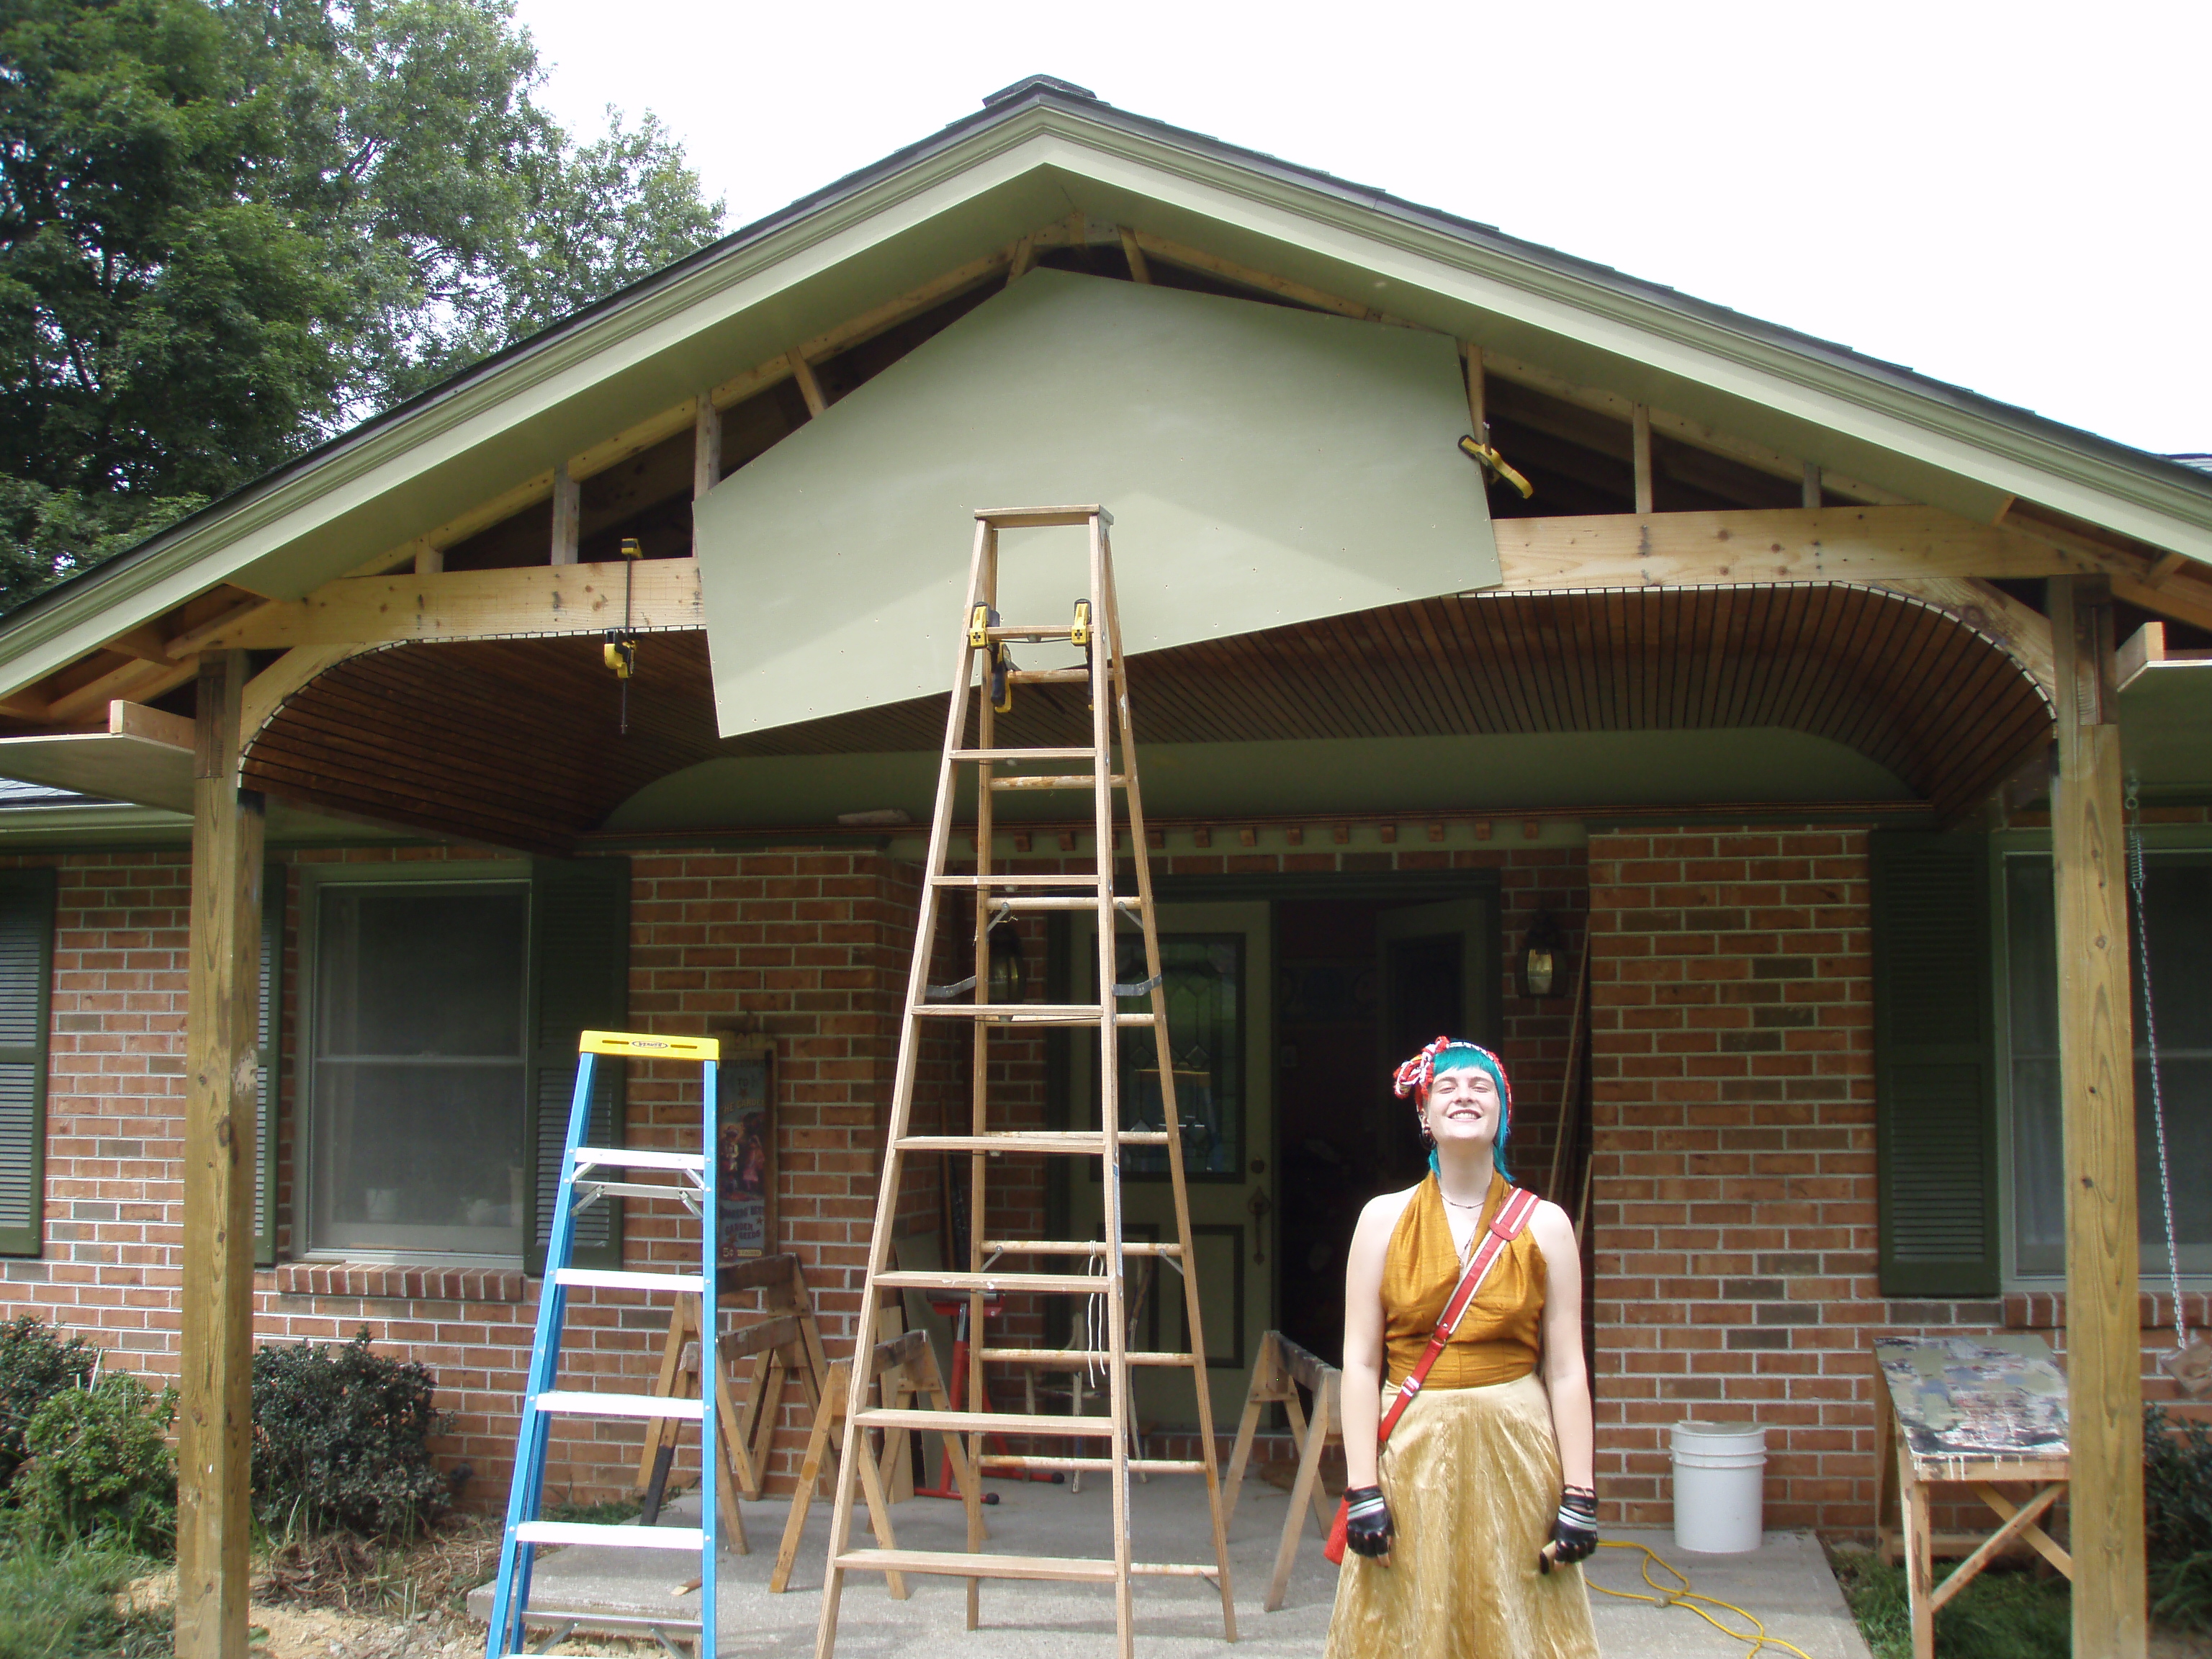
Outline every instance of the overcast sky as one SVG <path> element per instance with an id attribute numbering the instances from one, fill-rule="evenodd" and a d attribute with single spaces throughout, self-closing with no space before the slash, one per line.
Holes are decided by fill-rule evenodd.
<path id="1" fill-rule="evenodd" d="M 1036 71 L 1077 82 L 1113 104 L 1436 206 L 2157 452 L 2212 451 L 2212 298 L 2208 298 L 2207 106 L 2212 8 L 2205 0 L 2105 0 L 2105 3 L 1735 0 L 1394 7 L 1181 3 L 732 4 L 728 0 L 519 0 L 551 75 L 544 99 L 575 131 L 597 131 L 604 106 L 655 112 L 675 131 L 734 229 L 974 110 L 986 94 Z"/>

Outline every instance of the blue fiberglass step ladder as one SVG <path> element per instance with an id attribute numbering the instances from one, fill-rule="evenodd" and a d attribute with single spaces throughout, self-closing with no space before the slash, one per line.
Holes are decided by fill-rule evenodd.
<path id="1" fill-rule="evenodd" d="M 488 1659 L 519 1659 L 526 1653 L 525 1620 L 566 1622 L 567 1614 L 529 1606 L 534 1552 L 541 1545 L 664 1549 L 699 1553 L 701 1619 L 690 1621 L 659 1617 L 634 1621 L 659 1631 L 697 1629 L 696 1659 L 715 1659 L 717 1416 L 702 1400 L 556 1388 L 567 1291 L 573 1285 L 701 1297 L 702 1313 L 712 1309 L 718 1226 L 712 1151 L 717 1145 L 716 1100 L 719 1043 L 713 1039 L 585 1031 L 580 1038 L 580 1060 L 549 1243 L 532 1354 L 521 1407 L 517 1448 L 487 1646 Z M 699 1423 L 701 1524 L 695 1528 L 552 1522 L 539 1518 L 551 1419 L 560 1416 L 679 1419 Z M 688 1152 L 586 1146 L 596 1060 L 602 1056 L 697 1061 L 702 1065 L 702 1151 Z M 623 1198 L 680 1201 L 701 1223 L 700 1266 L 696 1273 L 632 1272 L 571 1267 L 576 1214 L 589 1205 Z M 675 1176 L 674 1180 L 636 1180 L 641 1174 Z M 594 1613 L 594 1623 L 613 1622 Z"/>

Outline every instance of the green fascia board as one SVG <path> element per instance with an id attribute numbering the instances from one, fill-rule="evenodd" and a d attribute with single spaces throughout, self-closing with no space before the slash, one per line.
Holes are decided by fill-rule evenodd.
<path id="1" fill-rule="evenodd" d="M 1762 409 L 1778 448 L 1881 482 L 1904 473 L 1930 481 L 1902 492 L 1962 507 L 2012 494 L 2212 562 L 2212 483 L 2162 459 L 1472 224 L 1085 100 L 1039 91 L 993 107 L 672 267 L 367 424 L 27 606 L 0 625 L 0 691 L 20 687 L 218 582 L 230 580 L 277 597 L 295 596 L 607 435 L 848 317 L 1092 199 L 1146 227 L 1379 305 L 1411 322 L 1479 337 L 1493 324 L 1531 340 L 1530 356 L 1733 431 Z"/>
<path id="2" fill-rule="evenodd" d="M 1835 741 L 1779 727 L 1720 730 L 1498 734 L 1233 743 L 1139 744 L 1139 763 L 1147 812 L 1157 818 L 1360 815 L 1381 812 L 1544 811 L 1667 806 L 1868 804 L 1890 805 L 1912 801 L 1911 791 L 1885 768 Z M 607 817 L 606 832 L 630 836 L 757 828 L 825 827 L 842 814 L 902 809 L 916 824 L 927 823 L 933 807 L 939 762 L 935 751 L 715 758 L 650 782 Z M 1065 795 L 1045 800 L 1012 793 L 994 801 L 994 817 L 1006 825 L 1082 817 L 1088 806 Z M 955 801 L 956 817 L 973 818 L 973 774 Z"/>
<path id="3" fill-rule="evenodd" d="M 976 507 L 1102 503 L 1110 510 L 1122 650 L 1153 651 L 1496 585 L 1501 574 L 1480 473 L 1455 447 L 1468 415 L 1456 349 L 1444 335 L 1043 269 L 994 295 L 713 489 L 695 506 L 695 531 L 720 731 L 725 738 L 942 692 L 958 651 Z M 1008 622 L 1065 626 L 1089 585 L 1086 537 L 1078 526 L 1004 533 L 995 605 Z M 1062 639 L 1064 665 L 1018 647 L 1024 666 L 1076 665 Z"/>
<path id="4" fill-rule="evenodd" d="M 2174 660 L 2148 665 L 2121 689 L 2118 699 L 2122 763 L 2129 776 L 2138 783 L 2146 794 L 2164 798 L 2184 794 L 2201 797 L 2212 783 L 2212 660 Z"/>

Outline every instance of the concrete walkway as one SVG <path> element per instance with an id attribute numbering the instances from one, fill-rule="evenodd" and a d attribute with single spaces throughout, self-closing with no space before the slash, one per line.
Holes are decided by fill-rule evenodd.
<path id="1" fill-rule="evenodd" d="M 851 1659 L 1006 1658 L 1113 1652 L 1111 1592 L 1094 1585 L 984 1581 L 980 1630 L 964 1631 L 965 1581 L 909 1576 L 910 1599 L 892 1601 L 879 1576 L 850 1575 L 842 1602 L 838 1653 Z M 1759 1553 L 1741 1557 L 1688 1557 L 1674 1550 L 1668 1534 L 1612 1534 L 1647 1543 L 1691 1574 L 1693 1589 L 1747 1607 L 1814 1659 L 1869 1659 L 1817 1544 L 1807 1534 L 1772 1534 Z M 1310 1524 L 1282 1609 L 1261 1610 L 1288 1500 L 1285 1492 L 1255 1479 L 1247 1482 L 1230 1538 L 1241 1656 L 1310 1659 L 1322 1652 L 1337 1577 Z M 827 1547 L 829 1504 L 815 1504 L 788 1592 L 772 1596 L 765 1588 L 787 1510 L 782 1500 L 743 1505 L 753 1553 L 720 1559 L 719 1646 L 722 1655 L 805 1655 L 812 1650 Z M 538 1607 L 685 1616 L 698 1599 L 672 1593 L 696 1568 L 696 1559 L 664 1552 L 570 1548 L 543 1556 L 536 1571 L 532 1600 Z M 1105 1481 L 1094 1478 L 1079 1496 L 1061 1486 L 991 1481 L 1002 1500 L 986 1512 L 996 1549 L 1026 1554 L 1106 1554 L 1110 1511 Z M 1743 1659 L 1749 1644 L 1728 1638 L 1690 1612 L 1592 1595 L 1601 1648 L 1609 1659 Z M 1204 1580 L 1145 1578 L 1136 1584 L 1137 1636 L 1146 1659 L 1218 1659 L 1224 1652 L 1219 1594 Z M 1133 1529 L 1138 1559 L 1197 1561 L 1211 1557 L 1202 1483 L 1187 1477 L 1159 1477 L 1133 1490 Z M 901 1547 L 957 1550 L 965 1537 L 960 1504 L 917 1498 L 892 1511 Z M 1592 1565 L 1591 1583 L 1645 1594 L 1640 1552 L 1603 1549 Z M 696 1501 L 678 1500 L 664 1513 L 668 1524 L 696 1524 Z M 489 1617 L 489 1586 L 470 1596 L 471 1613 Z"/>

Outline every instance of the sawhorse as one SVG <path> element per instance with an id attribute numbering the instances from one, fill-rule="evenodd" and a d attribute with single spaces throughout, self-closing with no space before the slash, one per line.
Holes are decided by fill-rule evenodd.
<path id="1" fill-rule="evenodd" d="M 720 1482 L 727 1540 L 738 1554 L 749 1553 L 749 1544 L 733 1496 L 758 1500 L 787 1377 L 796 1376 L 808 1410 L 817 1412 L 828 1382 L 828 1367 L 801 1265 L 795 1255 L 768 1255 L 722 1268 L 716 1276 L 716 1301 L 757 1290 L 763 1293 L 762 1316 L 721 1336 L 714 1342 L 715 1406 L 725 1480 Z M 700 1376 L 708 1346 L 702 1297 L 687 1296 L 676 1298 L 653 1394 L 665 1397 L 700 1398 Z M 671 1420 L 650 1419 L 641 1455 L 637 1486 L 647 1525 L 653 1524 L 662 1501 L 676 1444 Z M 732 1382 L 732 1367 L 747 1358 L 754 1362 L 743 1388 Z"/>
<path id="2" fill-rule="evenodd" d="M 803 1531 L 825 1463 L 833 1474 L 849 1401 L 851 1361 L 833 1363 L 814 1420 L 769 1585 L 770 1593 L 782 1593 L 787 1586 Z M 888 1410 L 908 1409 L 918 1398 L 940 1411 L 951 1409 L 951 1399 L 924 1332 L 917 1330 L 876 1344 L 872 1370 L 879 1381 L 882 1405 Z M 910 1469 L 909 1427 L 899 1426 L 885 1431 L 881 1461 L 868 1454 L 866 1435 L 860 1436 L 860 1480 L 878 1547 L 896 1548 L 882 1471 Z M 972 1477 L 957 1435 L 942 1437 L 955 1481 L 964 1498 Z M 894 1570 L 886 1572 L 887 1585 L 893 1597 L 905 1600 L 908 1593 L 902 1574 Z"/>
<path id="3" fill-rule="evenodd" d="M 1272 1613 L 1283 1604 L 1296 1555 L 1304 1514 L 1310 1508 L 1319 1537 L 1327 1540 L 1332 1516 L 1319 1476 L 1322 1455 L 1329 1440 L 1342 1441 L 1341 1373 L 1276 1330 L 1263 1334 L 1226 1477 L 1224 1528 L 1232 1522 L 1255 1431 L 1266 1405 L 1283 1405 L 1299 1458 L 1290 1503 L 1264 1607 Z M 1310 1419 L 1302 1408 L 1299 1389 L 1302 1385 L 1314 1395 Z"/>

